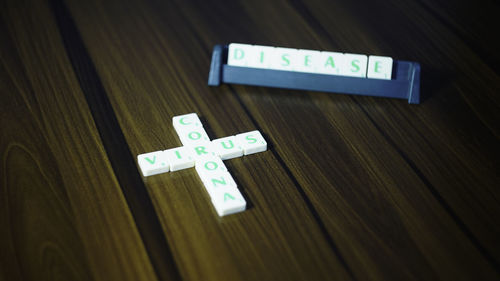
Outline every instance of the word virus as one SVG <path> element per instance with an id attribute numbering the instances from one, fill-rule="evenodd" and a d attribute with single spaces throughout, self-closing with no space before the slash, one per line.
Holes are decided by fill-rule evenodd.
<path id="1" fill-rule="evenodd" d="M 260 132 L 257 130 L 236 135 L 217 139 L 211 141 L 205 131 L 199 118 L 196 113 L 192 113 L 173 117 L 173 125 L 180 139 L 183 146 L 161 151 L 158 151 L 137 155 L 138 164 L 143 175 L 147 176 L 194 167 L 204 185 L 219 216 L 224 216 L 246 210 L 246 201 L 240 193 L 234 180 L 222 161 L 267 150 L 267 144 Z"/>

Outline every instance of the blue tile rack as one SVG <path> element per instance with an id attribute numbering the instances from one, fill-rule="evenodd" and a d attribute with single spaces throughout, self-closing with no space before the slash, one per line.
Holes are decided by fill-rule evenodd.
<path id="1" fill-rule="evenodd" d="M 208 82 L 208 86 L 218 86 L 222 83 L 226 83 L 270 87 L 290 89 L 350 94 L 392 98 L 407 99 L 409 104 L 418 104 L 420 101 L 420 64 L 416 62 L 393 60 L 393 72 L 392 79 L 388 80 L 321 74 L 265 69 L 236 66 L 227 65 L 227 45 L 215 45 L 213 50 Z"/>

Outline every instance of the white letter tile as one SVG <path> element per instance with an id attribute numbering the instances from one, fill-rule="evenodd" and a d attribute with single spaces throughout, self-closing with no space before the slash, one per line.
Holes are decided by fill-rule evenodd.
<path id="1" fill-rule="evenodd" d="M 246 208 L 246 202 L 237 187 L 227 187 L 220 191 L 215 193 L 212 197 L 212 202 L 219 216 L 223 216 L 232 214 L 244 211 Z"/>
<path id="2" fill-rule="evenodd" d="M 298 50 L 297 49 L 285 48 L 275 48 L 275 49 L 272 56 L 270 67 L 271 69 L 280 70 L 285 70 L 292 71 L 294 66 L 297 59 L 297 54 Z"/>
<path id="3" fill-rule="evenodd" d="M 321 52 L 312 50 L 306 50 L 300 49 L 296 54 L 295 64 L 294 69 L 296 71 L 302 72 L 317 73 L 317 67 L 318 65 L 321 60 Z"/>
<path id="4" fill-rule="evenodd" d="M 244 154 L 245 155 L 247 155 L 259 152 L 266 151 L 267 149 L 267 143 L 261 134 L 258 130 L 254 130 L 256 131 L 253 131 L 236 135 L 236 142 L 243 148 Z"/>
<path id="5" fill-rule="evenodd" d="M 342 53 L 334 52 L 321 52 L 320 54 L 320 58 L 316 67 L 317 67 L 317 73 L 335 75 L 341 75 L 341 70 L 344 63 L 344 56 Z"/>
<path id="6" fill-rule="evenodd" d="M 169 164 L 167 159 L 163 151 L 158 151 L 154 152 L 142 154 L 137 156 L 139 166 L 144 177 L 145 176 L 149 176 L 167 172 L 169 171 Z"/>
<path id="7" fill-rule="evenodd" d="M 164 152 L 168 161 L 170 164 L 170 170 L 172 171 L 176 171 L 192 167 L 194 166 L 195 162 L 194 158 L 192 154 L 191 150 L 186 147 L 176 147 L 178 148 L 174 148 L 166 150 Z"/>
<path id="8" fill-rule="evenodd" d="M 206 132 L 203 127 L 182 127 L 182 129 L 178 131 L 177 131 L 179 138 L 184 146 L 192 146 L 197 145 L 203 143 L 210 142 L 210 140 Z"/>
<path id="9" fill-rule="evenodd" d="M 177 116 L 173 116 L 172 121 L 175 130 L 177 132 L 187 129 L 185 128 L 199 127 L 203 127 L 201 122 L 197 114 L 195 113 L 192 113 L 183 115 Z"/>
<path id="10" fill-rule="evenodd" d="M 344 54 L 344 64 L 342 65 L 342 69 L 341 74 L 347 76 L 359 77 L 366 78 L 367 62 L 367 57 L 366 55 L 354 54 Z"/>
<path id="11" fill-rule="evenodd" d="M 209 157 L 203 157 L 196 160 L 195 168 L 197 172 L 201 179 L 203 179 L 212 174 L 220 172 L 227 172 L 227 169 L 220 157 L 213 157 L 207 156 Z"/>
<path id="12" fill-rule="evenodd" d="M 224 160 L 230 159 L 238 157 L 243 156 L 243 148 L 239 145 L 237 144 L 235 136 L 230 136 L 228 137 L 216 139 L 212 141 L 212 145 L 214 150 L 221 159 Z"/>
<path id="13" fill-rule="evenodd" d="M 247 65 L 248 67 L 259 68 L 269 68 L 271 61 L 273 53 L 275 49 L 274 47 L 266 46 L 254 45 L 251 50 L 249 58 Z"/>
<path id="14" fill-rule="evenodd" d="M 217 157 L 218 155 L 211 142 L 201 142 L 194 145 L 188 146 L 186 147 L 191 151 L 195 161 L 201 158 L 208 157 Z"/>
<path id="15" fill-rule="evenodd" d="M 222 190 L 228 187 L 237 187 L 237 186 L 234 180 L 229 172 L 215 172 L 211 173 L 203 174 L 203 177 L 200 177 L 200 178 L 204 185 L 207 191 L 211 197 L 217 192 Z"/>
<path id="16" fill-rule="evenodd" d="M 374 78 L 381 79 L 390 80 L 392 75 L 392 70 L 393 60 L 391 57 L 375 56 L 371 55 L 370 57 L 369 55 L 368 66 L 367 77 L 370 78 Z"/>
<path id="17" fill-rule="evenodd" d="M 250 53 L 252 52 L 252 45 L 245 44 L 231 43 L 228 47 L 228 60 L 227 64 L 233 66 L 246 66 L 248 62 Z"/>

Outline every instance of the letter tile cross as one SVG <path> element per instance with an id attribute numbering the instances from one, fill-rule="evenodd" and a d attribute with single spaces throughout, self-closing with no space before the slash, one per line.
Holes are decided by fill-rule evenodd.
<path id="1" fill-rule="evenodd" d="M 246 210 L 246 201 L 240 193 L 234 180 L 222 161 L 267 150 L 267 144 L 260 132 L 257 130 L 217 139 L 211 141 L 205 131 L 199 118 L 196 113 L 192 113 L 173 117 L 173 125 L 180 139 L 183 146 L 161 151 L 157 151 L 138 155 L 138 163 L 144 177 L 172 171 L 176 171 L 194 166 L 210 197 L 213 205 L 220 217 Z"/>

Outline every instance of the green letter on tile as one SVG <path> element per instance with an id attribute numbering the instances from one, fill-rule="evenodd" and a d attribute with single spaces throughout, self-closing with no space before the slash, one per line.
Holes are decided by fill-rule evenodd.
<path id="1" fill-rule="evenodd" d="M 249 144 L 251 144 L 257 142 L 257 139 L 253 138 L 252 135 L 249 135 L 244 138 L 250 141 Z"/>
<path id="2" fill-rule="evenodd" d="M 334 61 L 332 56 L 329 56 L 325 63 L 325 69 L 328 66 L 332 66 L 330 67 L 335 68 L 335 66 Z"/>
<path id="3" fill-rule="evenodd" d="M 213 178 L 212 181 L 213 185 L 216 186 L 218 185 L 216 184 L 226 185 L 227 185 L 227 184 L 224 178 L 222 177 L 220 177 L 220 180 L 218 179 Z"/>
<path id="4" fill-rule="evenodd" d="M 283 65 L 281 66 L 286 66 L 290 65 L 289 57 L 288 59 L 289 54 L 283 54 L 282 56 L 282 60 L 285 62 L 281 64 Z"/>
<path id="5" fill-rule="evenodd" d="M 227 144 L 225 142 L 221 142 L 221 143 L 223 147 L 223 148 L 228 149 L 230 149 L 234 147 L 234 145 L 232 141 L 233 140 L 228 140 L 229 145 L 225 145 Z"/>
<path id="6" fill-rule="evenodd" d="M 213 170 L 217 169 L 218 166 L 216 162 L 210 161 L 208 162 L 206 162 L 204 166 L 206 170 Z M 210 164 L 212 165 L 209 165 Z"/>
<path id="7" fill-rule="evenodd" d="M 154 164 L 156 159 L 156 155 L 155 157 L 154 155 L 152 161 L 150 158 L 146 157 L 145 160 L 147 160 L 150 164 Z"/>
<path id="8" fill-rule="evenodd" d="M 178 150 L 176 150 L 175 153 L 178 159 L 182 159 L 182 158 Z"/>
<path id="9" fill-rule="evenodd" d="M 232 200 L 235 200 L 235 197 L 234 197 L 230 194 L 229 193 L 225 193 L 224 196 L 224 202 L 227 201 L 228 198 Z"/>
<path id="10" fill-rule="evenodd" d="M 304 66 L 310 66 L 311 61 L 311 57 L 310 55 L 306 55 L 304 58 Z"/>
<path id="11" fill-rule="evenodd" d="M 188 117 L 182 117 L 179 121 L 180 124 L 185 125 L 191 124 L 191 122 L 188 123 L 184 122 L 184 119 Z"/>
<path id="12" fill-rule="evenodd" d="M 197 146 L 196 148 L 195 146 L 195 150 L 197 154 L 197 155 L 208 154 L 205 150 L 207 148 L 203 146 Z"/>
<path id="13" fill-rule="evenodd" d="M 189 139 L 196 140 L 200 139 L 201 138 L 201 134 L 200 133 L 195 131 L 196 132 L 190 132 L 188 135 Z M 194 134 L 194 138 L 193 136 Z"/>
<path id="14" fill-rule="evenodd" d="M 235 49 L 234 52 L 234 59 L 238 60 L 243 59 L 244 55 L 244 51 L 241 49 Z"/>
<path id="15" fill-rule="evenodd" d="M 351 64 L 353 67 L 352 69 L 351 67 L 351 72 L 358 72 L 360 69 L 359 65 L 357 64 L 359 64 L 359 60 L 352 60 Z"/>

